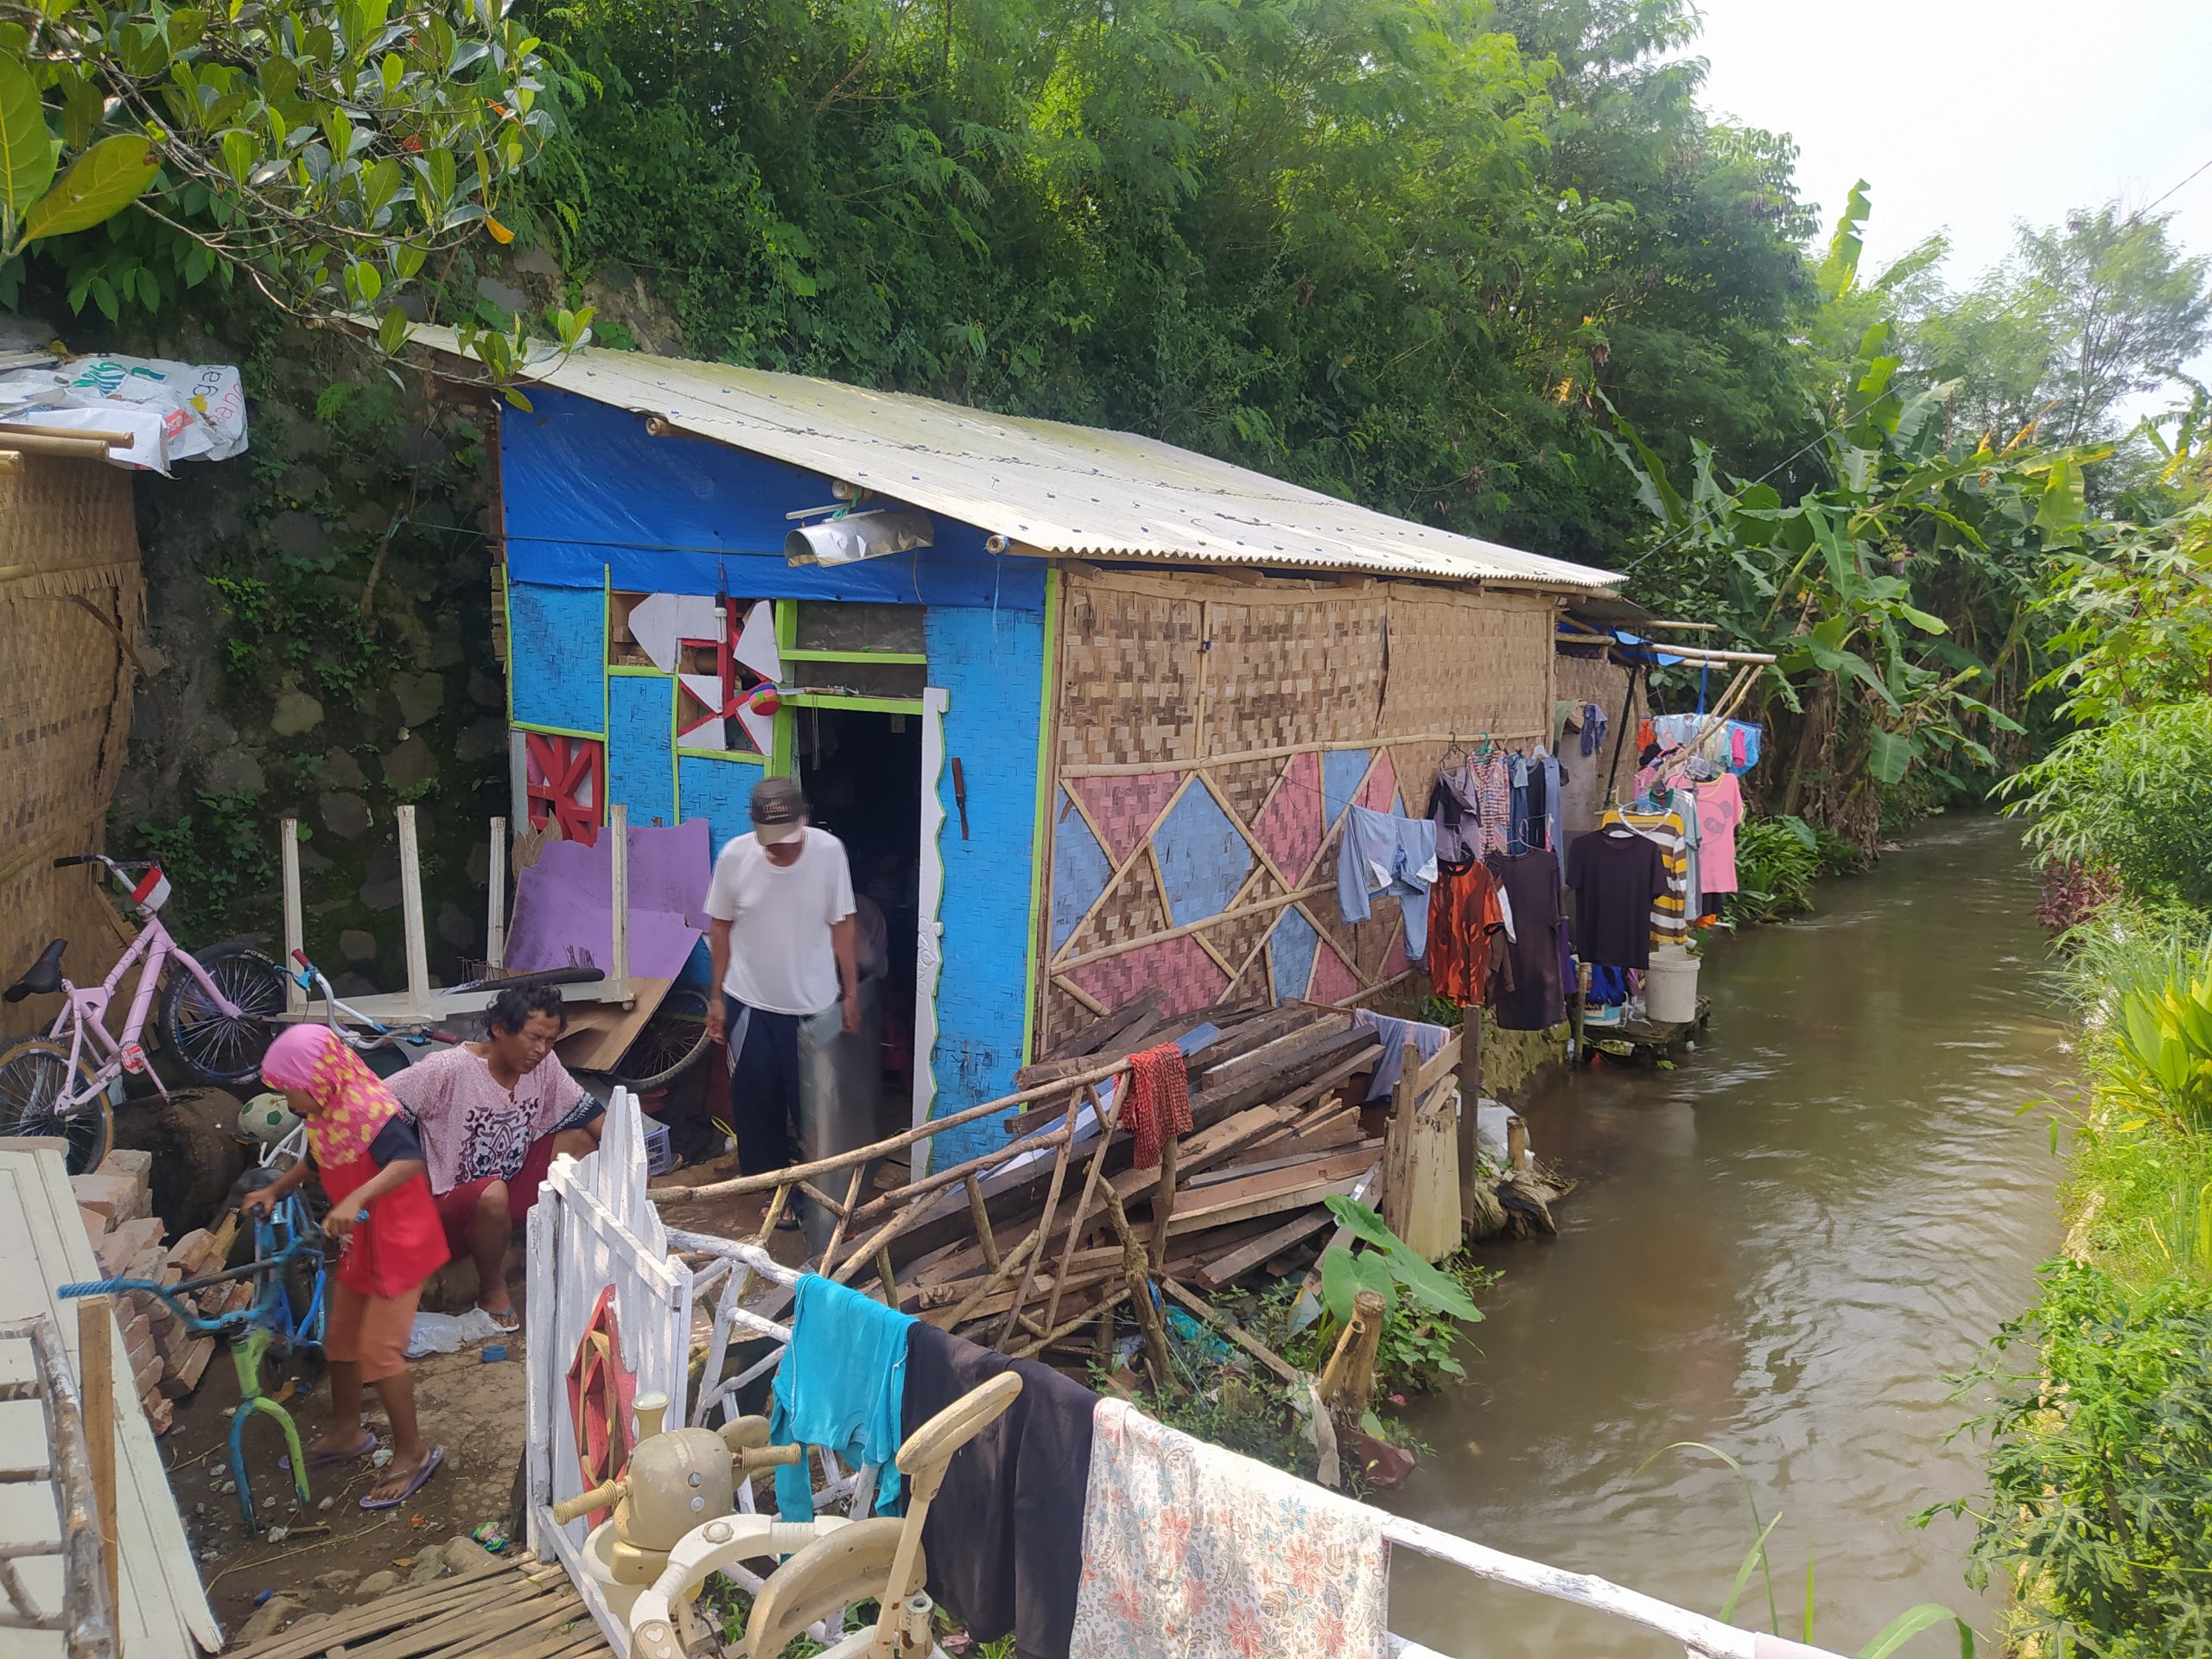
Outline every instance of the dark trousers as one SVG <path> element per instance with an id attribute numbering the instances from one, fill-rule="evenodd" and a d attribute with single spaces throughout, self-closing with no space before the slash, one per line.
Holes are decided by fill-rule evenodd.
<path id="1" fill-rule="evenodd" d="M 724 994 L 733 1126 L 737 1131 L 741 1171 L 747 1174 L 763 1173 L 786 1166 L 794 1160 L 799 1103 L 798 1033 L 804 1017 L 752 1007 Z"/>

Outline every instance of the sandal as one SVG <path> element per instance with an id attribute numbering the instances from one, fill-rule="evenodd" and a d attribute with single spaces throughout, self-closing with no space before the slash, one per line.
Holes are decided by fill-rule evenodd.
<path id="1" fill-rule="evenodd" d="M 307 1460 L 310 1468 L 327 1467 L 353 1462 L 370 1455 L 375 1451 L 377 1443 L 373 1433 L 365 1430 L 360 1443 L 352 1451 L 309 1450 Z M 292 1465 L 288 1453 L 279 1459 L 280 1468 L 289 1471 Z"/>
<path id="2" fill-rule="evenodd" d="M 445 1453 L 442 1446 L 433 1446 L 429 1450 L 402 1491 L 385 1499 L 365 1495 L 359 1503 L 363 1510 L 382 1510 L 399 1508 L 442 1466 Z"/>
<path id="3" fill-rule="evenodd" d="M 491 1319 L 497 1329 L 503 1333 L 512 1333 L 519 1329 L 520 1317 L 518 1310 L 511 1304 L 505 1309 L 496 1311 L 483 1307 L 480 1302 L 477 1309 Z"/>

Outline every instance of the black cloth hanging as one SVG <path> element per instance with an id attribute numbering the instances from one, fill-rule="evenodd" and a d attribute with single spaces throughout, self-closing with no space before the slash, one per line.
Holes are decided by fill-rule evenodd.
<path id="1" fill-rule="evenodd" d="M 909 1332 L 902 1409 L 902 1433 L 910 1435 L 932 1415 L 1008 1369 L 1022 1378 L 1023 1389 L 1006 1412 L 954 1455 L 923 1528 L 929 1592 L 961 1619 L 978 1641 L 995 1641 L 1012 1631 L 1020 1659 L 1067 1659 L 1082 1566 L 1083 1527 L 1096 1394 L 1034 1360 L 1014 1360 L 922 1321 Z"/>
<path id="2" fill-rule="evenodd" d="M 1566 925 L 1558 857 L 1547 848 L 1516 854 L 1492 853 L 1484 861 L 1503 891 L 1512 915 L 1515 936 L 1508 948 L 1513 969 L 1510 978 L 1497 977 L 1491 1018 L 1498 1028 L 1512 1030 L 1549 1030 L 1567 1020 L 1561 963 L 1561 935 Z"/>
<path id="3" fill-rule="evenodd" d="M 1598 830 L 1578 836 L 1569 847 L 1567 882 L 1574 895 L 1573 938 L 1576 956 L 1592 964 L 1642 970 L 1649 966 L 1653 901 L 1669 891 L 1662 850 L 1655 842 L 1630 830 Z"/>

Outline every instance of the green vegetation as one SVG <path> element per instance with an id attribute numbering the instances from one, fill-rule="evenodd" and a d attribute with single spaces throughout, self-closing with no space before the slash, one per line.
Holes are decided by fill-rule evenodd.
<path id="1" fill-rule="evenodd" d="M 264 297 L 298 316 L 366 320 L 386 352 L 398 351 L 410 328 L 400 293 L 411 283 L 440 283 L 457 251 L 480 232 L 507 242 L 503 200 L 552 130 L 551 65 L 508 0 L 245 0 L 227 9 L 49 0 L 0 25 L 0 302 L 14 307 L 23 287 L 27 251 L 55 268 L 73 311 L 89 303 L 112 321 L 129 306 L 152 315 L 213 277 L 226 287 L 242 274 Z M 464 339 L 495 375 L 511 369 L 520 337 L 462 316 Z M 565 328 L 563 344 L 581 341 L 588 319 Z"/>

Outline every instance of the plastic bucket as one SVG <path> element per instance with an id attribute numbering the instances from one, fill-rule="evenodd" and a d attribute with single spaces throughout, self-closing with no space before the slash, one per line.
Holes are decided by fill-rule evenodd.
<path id="1" fill-rule="evenodd" d="M 1647 1017 L 1656 1024 L 1688 1024 L 1695 1019 L 1700 959 L 1681 945 L 1659 946 L 1651 952 L 1643 989 Z"/>

